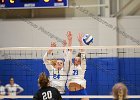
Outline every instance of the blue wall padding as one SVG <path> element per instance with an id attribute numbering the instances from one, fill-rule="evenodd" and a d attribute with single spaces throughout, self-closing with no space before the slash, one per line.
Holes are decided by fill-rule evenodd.
<path id="1" fill-rule="evenodd" d="M 89 95 L 107 95 L 111 94 L 111 90 L 113 85 L 118 82 L 123 82 L 127 85 L 129 90 L 129 94 L 134 95 L 140 94 L 140 58 L 120 58 L 111 57 L 107 58 L 88 58 L 87 61 L 87 67 L 86 71 L 85 78 L 87 81 L 87 91 Z M 7 84 L 9 82 L 9 78 L 12 77 L 14 77 L 16 83 L 23 87 L 24 89 L 23 95 L 33 95 L 38 89 L 37 80 L 40 72 L 44 71 L 49 75 L 48 70 L 47 72 L 46 68 L 41 59 L 25 59 L 17 60 L 11 59 L 13 60 L 0 60 L 0 81 L 1 79 L 3 85 Z M 102 99 L 98 99 L 96 100 L 100 100 Z M 103 99 L 101 100 L 106 100 L 104 99 Z"/>

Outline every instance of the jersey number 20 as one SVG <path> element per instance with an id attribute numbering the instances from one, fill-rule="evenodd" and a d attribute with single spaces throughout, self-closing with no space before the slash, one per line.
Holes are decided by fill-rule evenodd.
<path id="1" fill-rule="evenodd" d="M 50 91 L 46 91 L 48 92 L 44 92 L 42 93 L 43 99 L 43 100 L 52 99 L 52 92 Z"/>

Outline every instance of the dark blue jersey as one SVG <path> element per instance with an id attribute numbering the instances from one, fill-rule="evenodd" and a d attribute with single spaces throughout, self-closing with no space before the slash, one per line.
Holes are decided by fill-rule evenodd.
<path id="1" fill-rule="evenodd" d="M 47 88 L 42 88 L 38 90 L 38 92 L 34 95 L 33 100 L 62 100 L 61 94 L 59 92 L 56 88 L 52 87 L 45 87 Z"/>
<path id="2" fill-rule="evenodd" d="M 115 100 L 120 100 L 118 99 L 112 99 Z M 129 100 L 127 99 L 122 99 L 125 100 Z"/>

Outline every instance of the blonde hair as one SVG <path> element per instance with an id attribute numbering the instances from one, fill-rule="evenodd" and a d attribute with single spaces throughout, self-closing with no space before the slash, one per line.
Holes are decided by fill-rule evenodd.
<path id="1" fill-rule="evenodd" d="M 114 85 L 112 89 L 113 95 L 115 98 L 116 99 L 121 100 L 126 99 L 127 94 L 128 90 L 126 86 L 124 86 L 126 85 L 122 83 L 118 83 Z"/>
<path id="2" fill-rule="evenodd" d="M 50 59 L 50 64 L 53 66 L 55 66 L 57 62 L 59 59 L 52 59 L 51 61 Z M 63 63 L 63 67 L 64 65 L 64 61 L 60 59 Z"/>
<path id="3" fill-rule="evenodd" d="M 55 58 L 54 60 L 50 60 L 50 64 L 53 66 L 55 66 L 57 62 L 57 60 Z"/>

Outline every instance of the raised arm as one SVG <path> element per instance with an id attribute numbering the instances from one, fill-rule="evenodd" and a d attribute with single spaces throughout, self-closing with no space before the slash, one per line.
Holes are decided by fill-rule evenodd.
<path id="1" fill-rule="evenodd" d="M 86 54 L 84 49 L 80 49 L 81 57 L 81 65 L 83 70 L 87 69 L 86 68 Z M 79 33 L 77 39 L 78 37 L 79 45 L 82 46 L 83 46 L 83 44 L 82 40 L 83 34 L 81 33 Z"/>
<path id="2" fill-rule="evenodd" d="M 67 32 L 68 45 L 68 46 L 72 46 L 72 32 L 70 31 Z"/>
<path id="3" fill-rule="evenodd" d="M 51 55 L 51 57 L 53 53 L 53 49 L 52 51 L 51 49 L 47 51 L 43 57 L 43 61 L 46 66 L 47 69 L 50 70 L 52 69 L 52 66 L 49 59 L 48 60 L 48 55 Z M 51 47 L 56 47 L 56 43 L 55 42 L 51 42 Z"/>
<path id="4" fill-rule="evenodd" d="M 43 57 L 44 64 L 48 59 L 48 55 L 53 54 L 53 50 L 51 49 L 47 51 Z M 56 47 L 56 42 L 51 42 L 51 47 Z"/>
<path id="5" fill-rule="evenodd" d="M 82 40 L 83 34 L 81 33 L 79 33 L 77 37 L 78 39 L 79 45 L 82 46 L 83 46 L 83 44 Z M 80 52 L 85 52 L 85 50 L 84 49 L 80 49 Z"/>
<path id="6" fill-rule="evenodd" d="M 70 31 L 67 32 L 68 45 L 70 48 L 72 45 L 72 32 Z M 74 50 L 70 49 L 67 51 L 69 51 L 67 56 L 68 56 L 70 62 L 72 63 L 72 51 Z"/>
<path id="7" fill-rule="evenodd" d="M 64 53 L 65 63 L 65 67 L 64 67 L 66 72 L 68 72 L 70 65 L 71 67 L 72 59 L 72 50 L 70 49 L 71 50 L 66 50 L 65 48 Z M 71 46 L 72 44 L 72 35 L 71 31 L 68 31 L 66 35 L 68 40 L 68 46 Z"/>
<path id="8" fill-rule="evenodd" d="M 86 56 L 85 52 L 81 52 L 81 66 L 83 70 L 86 70 Z"/>

